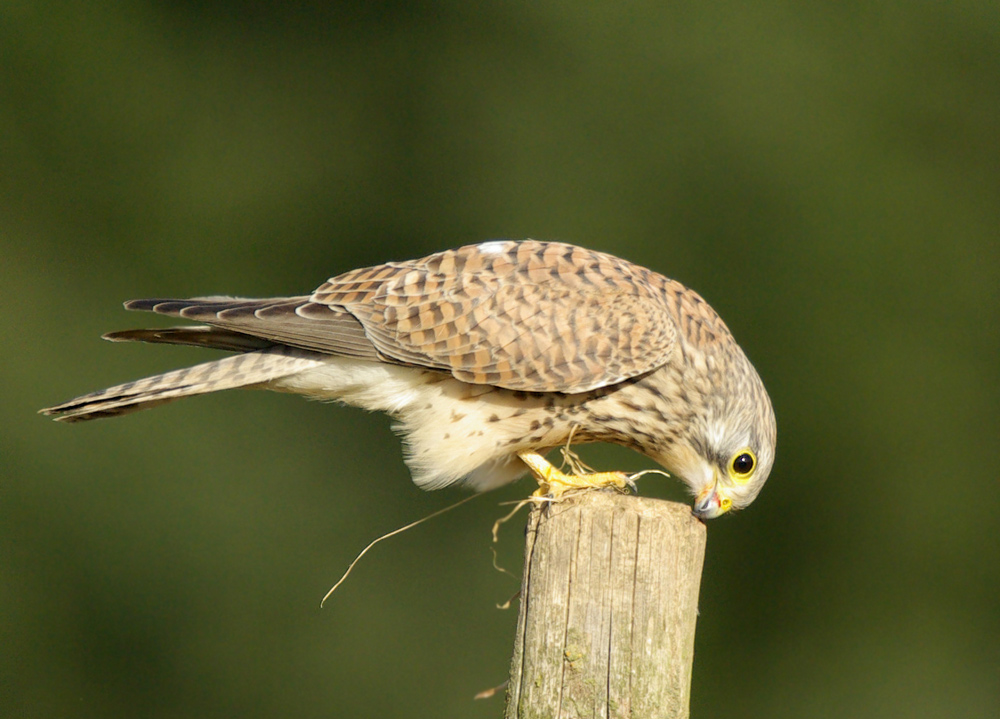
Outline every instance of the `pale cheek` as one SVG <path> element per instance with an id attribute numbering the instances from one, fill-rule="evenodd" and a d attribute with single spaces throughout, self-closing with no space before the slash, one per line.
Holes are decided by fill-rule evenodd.
<path id="1" fill-rule="evenodd" d="M 670 456 L 664 458 L 661 462 L 666 468 L 687 484 L 690 489 L 696 494 L 714 481 L 714 474 L 710 465 L 694 451 L 689 448 L 681 446 L 676 446 Z"/>

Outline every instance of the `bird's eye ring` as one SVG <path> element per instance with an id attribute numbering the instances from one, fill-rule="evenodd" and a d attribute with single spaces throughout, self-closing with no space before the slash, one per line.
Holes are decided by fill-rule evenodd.
<path id="1" fill-rule="evenodd" d="M 734 455 L 729 464 L 729 473 L 732 479 L 738 483 L 744 483 L 748 481 L 753 474 L 756 467 L 756 458 L 753 452 L 749 448 L 745 448 Z"/>

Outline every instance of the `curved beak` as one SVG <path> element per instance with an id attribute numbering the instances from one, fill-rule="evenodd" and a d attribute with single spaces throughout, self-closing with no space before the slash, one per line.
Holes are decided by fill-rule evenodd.
<path id="1" fill-rule="evenodd" d="M 722 496 L 719 492 L 717 482 L 714 482 L 699 493 L 695 500 L 693 508 L 693 513 L 698 517 L 702 519 L 712 519 L 728 512 L 732 505 L 732 499 Z"/>

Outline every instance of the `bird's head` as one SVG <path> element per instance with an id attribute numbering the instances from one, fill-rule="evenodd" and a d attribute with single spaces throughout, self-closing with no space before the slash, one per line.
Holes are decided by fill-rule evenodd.
<path id="1" fill-rule="evenodd" d="M 770 400 L 759 379 L 751 367 L 752 381 L 739 383 L 739 391 L 722 393 L 711 398 L 704 412 L 695 415 L 661 463 L 685 482 L 695 496 L 693 511 L 699 518 L 708 519 L 746 507 L 757 497 L 769 475 L 775 458 L 776 424 Z"/>

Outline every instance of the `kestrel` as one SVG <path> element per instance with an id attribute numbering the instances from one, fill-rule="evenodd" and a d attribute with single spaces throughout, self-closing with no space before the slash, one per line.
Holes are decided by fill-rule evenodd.
<path id="1" fill-rule="evenodd" d="M 389 413 L 406 445 L 406 462 L 418 487 L 433 489 L 463 483 L 481 491 L 509 482 L 531 470 L 546 492 L 560 493 L 568 487 L 614 484 L 622 487 L 629 477 L 620 472 L 562 474 L 542 455 L 568 443 L 610 442 L 645 454 L 684 481 L 695 496 L 694 513 L 706 519 L 749 505 L 760 492 L 775 459 L 776 425 L 771 403 L 761 379 L 716 312 L 694 291 L 657 273 L 610 255 L 562 243 L 504 240 L 466 246 L 413 260 L 354 270 L 328 280 L 310 295 L 262 299 L 215 296 L 189 299 L 143 299 L 126 302 L 124 307 L 194 320 L 202 324 L 109 333 L 105 340 L 193 345 L 236 352 L 234 356 L 127 383 L 82 396 L 41 412 L 69 422 L 120 415 L 187 396 L 240 387 L 290 392 Z"/>

